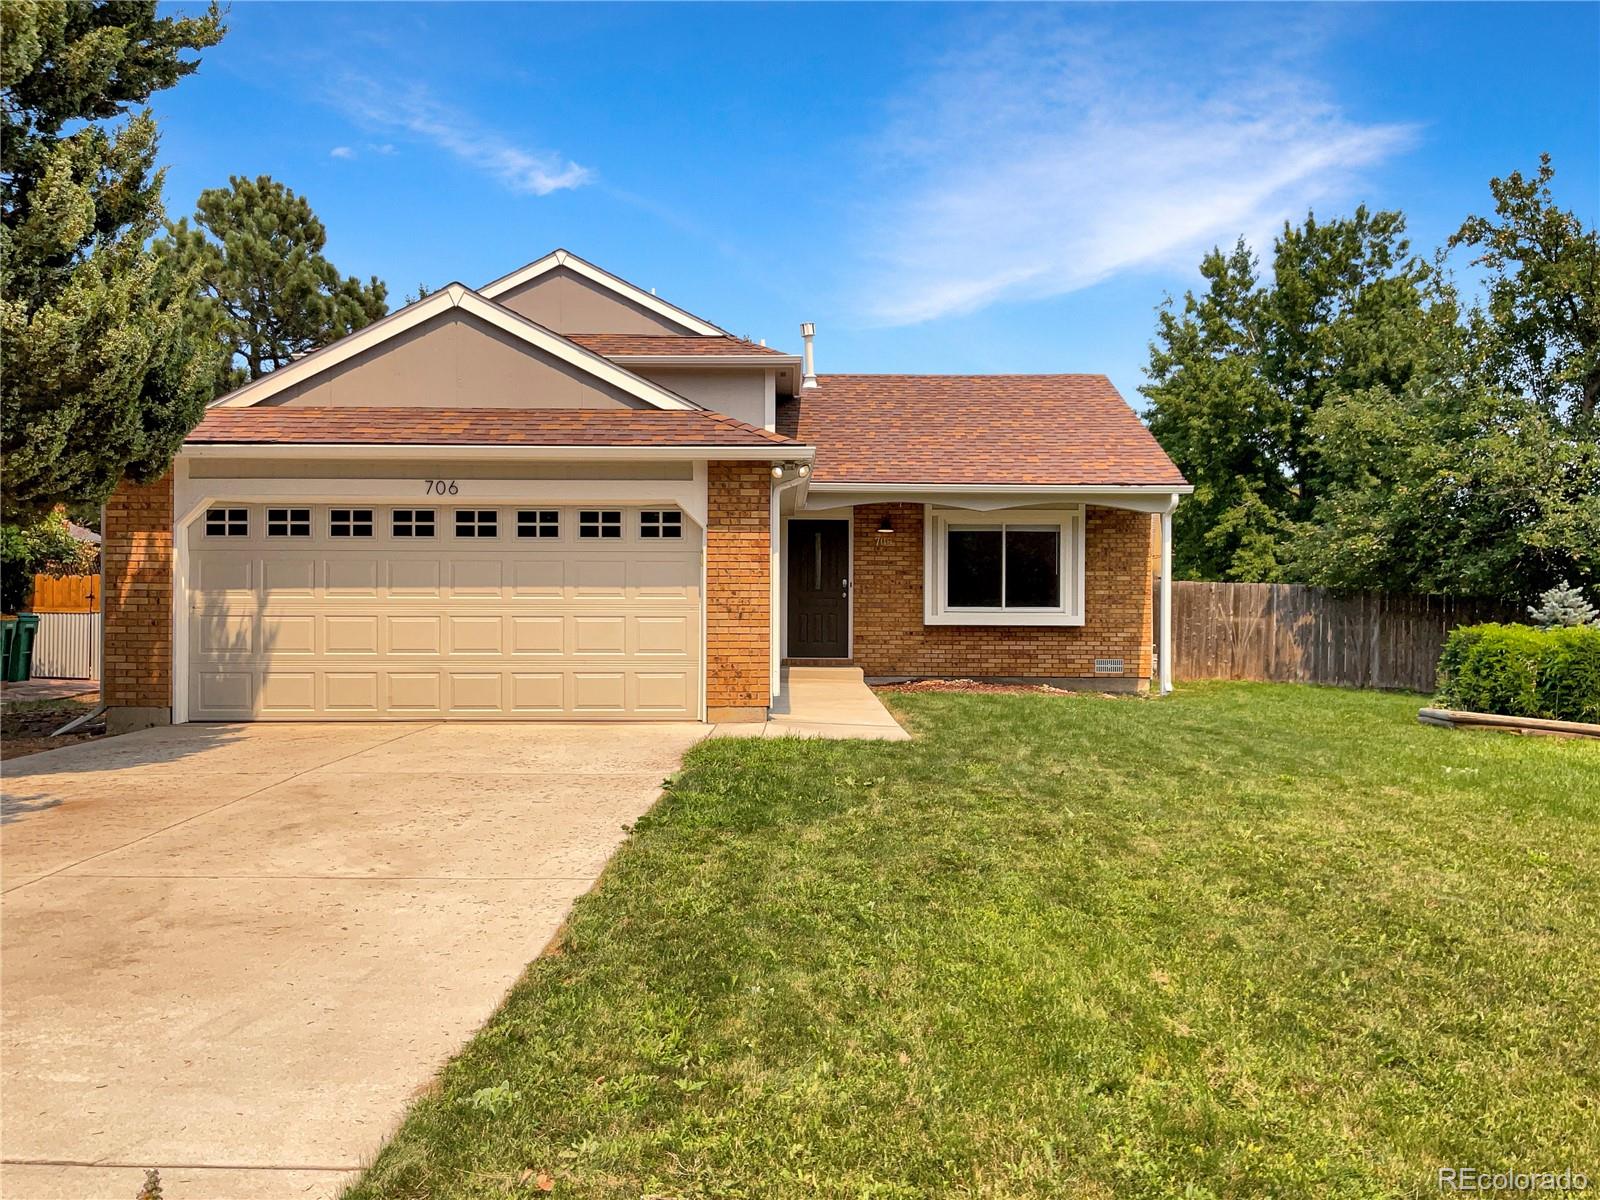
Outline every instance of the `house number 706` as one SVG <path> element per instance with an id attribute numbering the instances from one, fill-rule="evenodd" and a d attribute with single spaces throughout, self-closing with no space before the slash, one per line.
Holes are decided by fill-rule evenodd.
<path id="1" fill-rule="evenodd" d="M 426 494 L 433 495 L 457 495 L 459 490 L 456 480 L 431 479 L 426 481 Z"/>

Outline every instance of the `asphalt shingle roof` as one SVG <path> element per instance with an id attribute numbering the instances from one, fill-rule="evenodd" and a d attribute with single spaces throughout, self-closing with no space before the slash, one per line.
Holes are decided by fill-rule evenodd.
<path id="1" fill-rule="evenodd" d="M 702 357 L 760 355 L 782 355 L 782 351 L 734 336 L 657 335 L 591 333 L 563 335 L 570 341 L 603 357 L 643 355 Z"/>
<path id="2" fill-rule="evenodd" d="M 477 409 L 269 407 L 252 407 L 211 409 L 186 440 L 191 444 L 502 445 L 547 446 L 792 446 L 790 439 L 720 414 L 688 410 L 618 410 L 481 408 Z"/>
<path id="3" fill-rule="evenodd" d="M 1104 375 L 823 375 L 818 386 L 778 405 L 778 431 L 817 448 L 812 480 L 817 483 L 1133 486 L 1181 486 L 1187 481 Z"/>

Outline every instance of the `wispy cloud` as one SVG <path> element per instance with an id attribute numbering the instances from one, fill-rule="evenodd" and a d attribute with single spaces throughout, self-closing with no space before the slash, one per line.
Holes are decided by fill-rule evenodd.
<path id="1" fill-rule="evenodd" d="M 367 77 L 349 76 L 331 96 L 334 102 L 370 130 L 392 130 L 431 144 L 516 192 L 541 196 L 586 185 L 595 179 L 595 172 L 552 150 L 532 148 L 497 130 L 486 127 L 466 113 L 435 99 L 421 87 L 391 88 Z M 377 148 L 385 154 L 393 151 L 392 144 Z"/>
<path id="2" fill-rule="evenodd" d="M 877 176 L 864 227 L 870 243 L 855 305 L 869 321 L 900 326 L 977 310 L 997 302 L 1041 298 L 1076 291 L 1126 270 L 1194 263 L 1196 253 L 1219 241 L 1267 236 L 1278 223 L 1348 188 L 1355 173 L 1397 152 L 1415 135 L 1407 125 L 1357 123 L 1328 100 L 1287 46 L 1298 31 L 1285 31 L 1283 44 L 1213 41 L 1202 47 L 1159 46 L 1159 37 L 1084 28 L 1079 9 L 1006 11 L 969 35 L 964 48 L 936 63 L 924 86 L 902 99 L 875 147 Z"/>
<path id="3" fill-rule="evenodd" d="M 341 145 L 332 148 L 329 153 L 331 158 L 345 160 L 356 158 L 356 152 L 352 147 Z"/>

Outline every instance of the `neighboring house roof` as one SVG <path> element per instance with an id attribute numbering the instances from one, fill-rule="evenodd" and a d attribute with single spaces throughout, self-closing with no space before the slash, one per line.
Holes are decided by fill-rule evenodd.
<path id="1" fill-rule="evenodd" d="M 745 339 L 727 335 L 669 335 L 590 333 L 565 335 L 569 340 L 595 353 L 609 358 L 646 357 L 737 357 L 754 355 L 788 357 L 784 352 Z"/>
<path id="2" fill-rule="evenodd" d="M 641 307 L 665 317 L 699 335 L 724 335 L 726 331 L 703 319 L 662 299 L 654 294 L 600 268 L 565 249 L 556 249 L 549 254 L 478 289 L 479 294 L 492 300 L 557 268 L 564 268 L 595 283 Z"/>
<path id="3" fill-rule="evenodd" d="M 811 483 L 1084 486 L 1185 486 L 1181 473 L 1104 375 L 1005 375 L 1001 376 L 823 375 L 817 386 L 778 406 L 778 430 L 817 448 Z"/>
<path id="4" fill-rule="evenodd" d="M 212 408 L 251 407 L 453 309 L 457 308 L 631 396 L 662 409 L 701 410 L 701 406 L 524 317 L 501 306 L 457 282 L 278 369 L 212 402 Z"/>
<path id="5" fill-rule="evenodd" d="M 435 445 L 637 447 L 721 447 L 770 446 L 804 449 L 790 438 L 715 413 L 683 410 L 342 408 L 261 407 L 210 410 L 187 438 L 186 445 Z"/>
<path id="6" fill-rule="evenodd" d="M 68 521 L 68 532 L 70 537 L 79 542 L 94 545 L 100 545 L 103 539 L 98 532 L 73 522 Z"/>

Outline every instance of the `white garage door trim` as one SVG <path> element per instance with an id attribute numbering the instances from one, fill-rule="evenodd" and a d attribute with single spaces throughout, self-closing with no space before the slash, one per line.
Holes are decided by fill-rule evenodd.
<path id="1" fill-rule="evenodd" d="M 175 518 L 173 528 L 173 563 L 174 585 L 172 663 L 174 724 L 191 721 L 190 654 L 191 563 L 188 532 L 210 506 L 231 503 L 261 505 L 293 498 L 298 506 L 333 505 L 358 502 L 364 506 L 428 507 L 425 480 L 409 481 L 401 493 L 393 480 L 335 480 L 189 479 L 186 463 L 180 458 L 175 467 Z M 705 720 L 707 687 L 706 638 L 706 543 L 707 471 L 705 461 L 695 462 L 693 480 L 535 480 L 489 479 L 460 480 L 457 496 L 433 497 L 433 507 L 562 506 L 605 503 L 625 507 L 659 505 L 680 507 L 697 530 L 690 543 L 698 549 L 700 568 L 699 588 L 698 719 Z"/>

